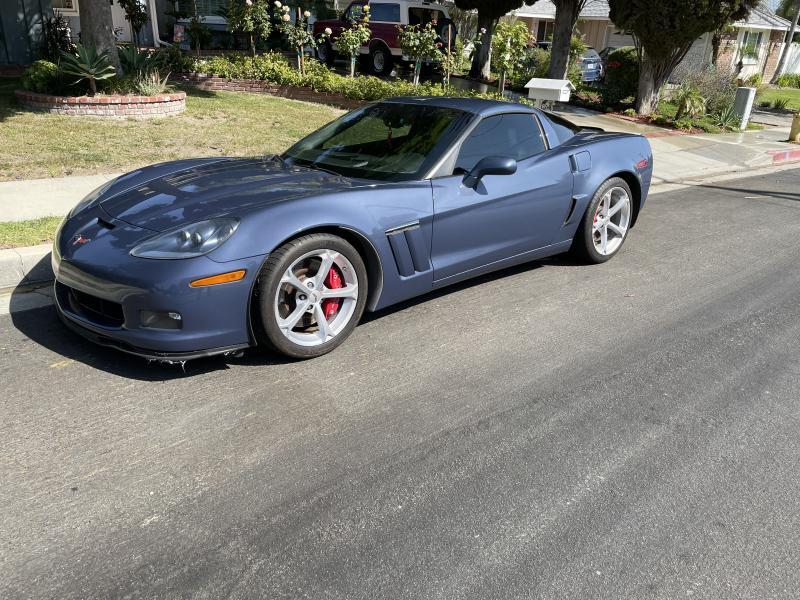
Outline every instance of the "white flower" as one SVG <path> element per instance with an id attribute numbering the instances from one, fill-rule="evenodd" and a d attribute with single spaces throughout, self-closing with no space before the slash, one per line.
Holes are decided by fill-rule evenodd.
<path id="1" fill-rule="evenodd" d="M 486 30 L 485 28 L 481 28 L 480 31 L 481 34 L 484 35 L 486 34 Z"/>
<path id="2" fill-rule="evenodd" d="M 282 6 L 281 2 L 279 0 L 275 0 L 274 4 L 277 8 L 281 8 Z"/>
<path id="3" fill-rule="evenodd" d="M 245 0 L 245 4 L 248 6 L 252 6 L 252 0 Z"/>
<path id="4" fill-rule="evenodd" d="M 290 21 L 290 15 L 286 14 L 285 13 L 282 17 L 282 19 L 285 23 L 286 22 Z"/>
<path id="5" fill-rule="evenodd" d="M 288 13 L 290 10 L 291 9 L 287 6 L 283 6 L 283 12 Z"/>
<path id="6" fill-rule="evenodd" d="M 306 18 L 310 18 L 311 14 L 310 11 L 306 10 L 305 12 L 304 10 L 303 16 Z"/>
<path id="7" fill-rule="evenodd" d="M 332 35 L 332 29 L 328 27 L 327 26 L 324 30 L 324 33 L 329 36 Z"/>

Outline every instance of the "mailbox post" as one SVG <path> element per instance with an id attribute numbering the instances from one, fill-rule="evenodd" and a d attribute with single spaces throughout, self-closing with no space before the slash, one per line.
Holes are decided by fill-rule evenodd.
<path id="1" fill-rule="evenodd" d="M 560 79 L 532 78 L 525 86 L 528 91 L 528 98 L 534 100 L 537 107 L 541 106 L 542 102 L 546 101 L 551 102 L 568 102 L 572 91 L 575 91 L 575 87 L 569 80 Z"/>

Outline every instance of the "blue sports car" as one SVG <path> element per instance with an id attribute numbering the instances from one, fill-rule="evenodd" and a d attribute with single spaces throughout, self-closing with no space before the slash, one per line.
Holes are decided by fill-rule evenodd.
<path id="1" fill-rule="evenodd" d="M 517 104 L 476 99 L 418 97 L 387 100 L 347 113 L 275 157 L 194 159 L 158 164 L 125 174 L 93 191 L 72 210 L 58 230 L 52 256 L 58 313 L 69 327 L 96 343 L 159 361 L 181 361 L 209 355 L 235 353 L 259 344 L 294 358 L 316 357 L 332 350 L 347 338 L 363 314 L 493 270 L 571 250 L 592 264 L 608 260 L 619 251 L 644 204 L 652 176 L 652 154 L 646 138 L 577 127 L 554 115 Z"/>

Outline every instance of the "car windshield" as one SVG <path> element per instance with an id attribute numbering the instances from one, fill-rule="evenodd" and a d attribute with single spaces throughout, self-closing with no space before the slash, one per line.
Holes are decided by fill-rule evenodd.
<path id="1" fill-rule="evenodd" d="M 600 58 L 600 56 L 596 50 L 592 48 L 588 48 L 585 52 L 582 57 L 585 60 L 595 60 Z"/>
<path id="2" fill-rule="evenodd" d="M 393 103 L 378 103 L 347 114 L 301 140 L 285 152 L 283 156 L 289 163 L 331 171 L 344 176 L 389 181 L 406 181 L 422 178 L 471 119 L 471 114 L 460 110 L 442 107 Z"/>

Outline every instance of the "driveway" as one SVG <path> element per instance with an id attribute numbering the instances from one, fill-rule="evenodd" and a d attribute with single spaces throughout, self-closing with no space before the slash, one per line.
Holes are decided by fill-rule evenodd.
<path id="1" fill-rule="evenodd" d="M 284 363 L 254 351 L 239 359 L 198 361 L 185 366 L 160 366 L 92 346 L 64 330 L 49 307 L 0 316 L 0 507 L 0 598 L 503 598 L 782 598 L 794 595 L 800 583 L 800 469 L 800 357 L 800 199 L 798 170 L 652 196 L 622 253 L 607 265 L 588 267 L 560 258 L 515 268 L 434 294 L 370 318 L 334 353 L 309 362 Z"/>

